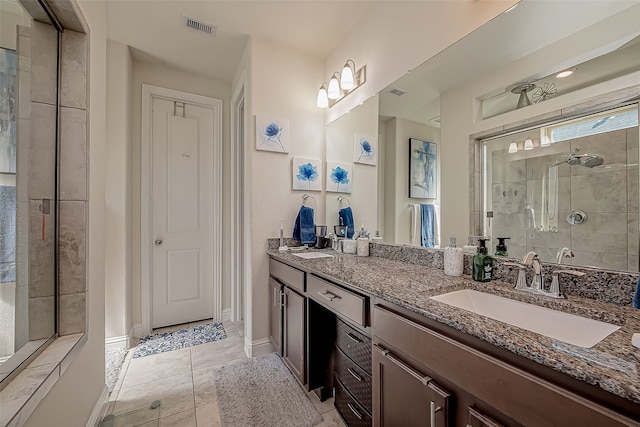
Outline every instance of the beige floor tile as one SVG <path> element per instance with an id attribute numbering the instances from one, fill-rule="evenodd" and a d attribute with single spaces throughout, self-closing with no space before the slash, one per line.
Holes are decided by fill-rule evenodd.
<path id="1" fill-rule="evenodd" d="M 127 370 L 122 386 L 124 388 L 160 379 L 179 374 L 190 373 L 191 369 L 191 364 L 190 349 L 186 348 L 137 358 L 132 358 L 128 365 Z"/>
<path id="2" fill-rule="evenodd" d="M 208 367 L 218 367 L 232 361 L 243 359 L 247 359 L 244 349 L 243 343 L 239 336 L 233 336 L 222 340 L 199 345 L 191 347 L 191 362 L 193 371 Z"/>
<path id="3" fill-rule="evenodd" d="M 195 405 L 196 407 L 211 403 L 217 402 L 216 389 L 213 374 L 215 368 L 204 368 L 194 371 L 193 372 L 193 377 L 195 400 Z"/>
<path id="4" fill-rule="evenodd" d="M 237 327 L 236 327 L 232 321 L 227 320 L 222 322 L 224 328 L 228 338 L 229 337 L 239 336 Z"/>
<path id="5" fill-rule="evenodd" d="M 196 419 L 195 408 L 187 411 L 182 412 L 162 418 L 158 421 L 154 421 L 147 423 L 141 425 L 140 427 L 196 427 Z"/>
<path id="6" fill-rule="evenodd" d="M 114 414 L 118 414 L 134 408 L 139 408 L 149 404 L 155 400 L 161 400 L 160 416 L 161 418 L 189 410 L 194 408 L 194 395 L 193 388 L 192 373 L 189 372 L 184 374 L 176 375 L 130 387 L 123 387 L 120 392 L 117 399 L 114 410 Z"/>
<path id="7" fill-rule="evenodd" d="M 217 403 L 212 403 L 196 407 L 197 427 L 221 427 L 222 425 L 220 419 L 218 407 Z"/>
<path id="8" fill-rule="evenodd" d="M 329 398 L 322 403 L 316 394 L 312 391 L 307 393 L 310 400 L 313 404 L 315 408 L 320 414 L 324 414 L 330 411 L 335 410 L 334 403 L 334 398 Z"/>

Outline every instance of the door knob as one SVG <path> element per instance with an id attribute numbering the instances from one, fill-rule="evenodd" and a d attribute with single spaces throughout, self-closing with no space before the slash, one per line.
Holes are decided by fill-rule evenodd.
<path id="1" fill-rule="evenodd" d="M 160 239 L 156 239 L 158 240 L 154 240 L 156 241 L 154 242 L 156 246 L 158 246 L 162 245 L 163 241 Z"/>

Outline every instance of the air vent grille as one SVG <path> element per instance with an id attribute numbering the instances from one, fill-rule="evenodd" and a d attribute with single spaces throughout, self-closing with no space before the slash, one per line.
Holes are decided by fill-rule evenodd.
<path id="1" fill-rule="evenodd" d="M 208 34 L 215 37 L 216 33 L 216 27 L 210 24 L 202 22 L 192 18 L 184 16 L 183 21 L 185 26 Z"/>
<path id="2" fill-rule="evenodd" d="M 396 88 L 394 88 L 392 89 L 388 92 L 397 96 L 401 96 L 405 94 L 406 92 L 406 91 Z"/>

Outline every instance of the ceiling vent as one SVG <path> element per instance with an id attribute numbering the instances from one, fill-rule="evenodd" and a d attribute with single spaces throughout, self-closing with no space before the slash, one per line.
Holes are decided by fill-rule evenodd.
<path id="1" fill-rule="evenodd" d="M 406 91 L 396 88 L 394 88 L 392 89 L 388 92 L 397 96 L 401 96 L 405 94 L 406 92 Z"/>
<path id="2" fill-rule="evenodd" d="M 183 22 L 185 26 L 194 29 L 208 34 L 215 37 L 216 33 L 216 27 L 212 25 L 189 17 L 183 16 Z"/>
<path id="3" fill-rule="evenodd" d="M 434 123 L 440 124 L 441 118 L 440 116 L 437 116 L 430 119 L 430 121 Z"/>

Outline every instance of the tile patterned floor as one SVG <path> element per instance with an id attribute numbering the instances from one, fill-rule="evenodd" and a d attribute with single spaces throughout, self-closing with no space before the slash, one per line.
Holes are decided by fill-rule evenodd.
<path id="1" fill-rule="evenodd" d="M 127 426 L 216 427 L 223 427 L 220 421 L 213 377 L 213 369 L 246 360 L 241 335 L 244 326 L 240 323 L 223 322 L 228 338 L 187 348 L 134 359 L 132 349 L 128 352 L 118 380 L 110 397 L 108 413 L 119 414 L 142 407 L 157 399 L 163 402 L 160 411 L 152 415 L 160 418 L 159 422 L 155 421 L 149 422 L 149 414 L 127 417 L 131 421 Z M 332 398 L 321 403 L 314 393 L 308 394 L 324 421 L 316 427 L 345 427 L 334 408 Z M 172 327 L 153 331 L 162 332 L 180 329 L 188 325 L 180 325 Z M 192 326 L 209 322 L 205 321 L 188 324 Z"/>

